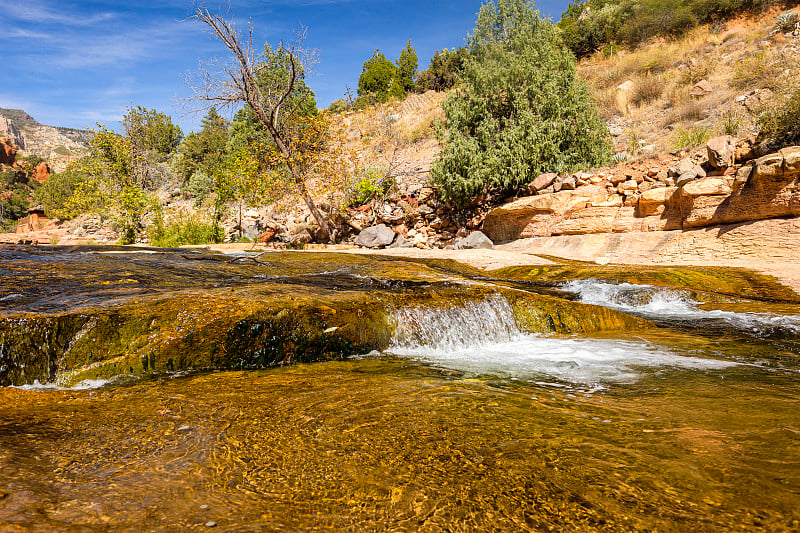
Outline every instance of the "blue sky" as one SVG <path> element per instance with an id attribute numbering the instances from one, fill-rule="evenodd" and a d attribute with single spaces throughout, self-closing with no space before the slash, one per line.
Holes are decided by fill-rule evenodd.
<path id="1" fill-rule="evenodd" d="M 197 70 L 199 61 L 225 57 L 225 51 L 199 25 L 187 20 L 193 11 L 192 0 L 147 0 L 140 2 L 101 0 L 0 0 L 0 48 L 3 58 L 0 68 L 0 107 L 24 109 L 43 124 L 86 129 L 99 121 L 116 130 L 127 106 L 140 105 L 167 113 L 187 132 L 196 129 L 203 113 L 191 112 L 183 101 L 192 94 L 185 81 L 186 75 Z M 435 50 L 460 46 L 474 25 L 482 0 L 278 0 L 257 2 L 230 0 L 230 13 L 243 25 L 251 17 L 258 50 L 266 40 L 273 44 L 292 37 L 300 26 L 308 28 L 307 47 L 318 49 L 319 61 L 307 82 L 316 93 L 320 108 L 341 97 L 347 84 L 355 90 L 362 63 L 378 48 L 394 61 L 409 38 L 416 49 L 423 70 Z M 557 20 L 566 8 L 567 0 L 549 0 L 536 3 L 543 14 Z M 228 1 L 204 3 L 213 10 L 228 7 Z"/>

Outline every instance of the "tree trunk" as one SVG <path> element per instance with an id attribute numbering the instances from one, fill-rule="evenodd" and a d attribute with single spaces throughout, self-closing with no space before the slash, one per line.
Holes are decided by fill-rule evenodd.
<path id="1" fill-rule="evenodd" d="M 304 180 L 297 174 L 295 168 L 290 166 L 293 177 L 299 188 L 304 201 L 322 230 L 332 244 L 334 243 L 334 235 L 331 230 L 328 222 L 318 208 L 311 197 L 306 188 Z"/>
<path id="2" fill-rule="evenodd" d="M 291 154 L 288 148 L 274 126 L 267 122 L 268 130 L 283 156 L 295 182 L 297 185 L 304 200 L 312 215 L 315 219 L 324 233 L 333 245 L 335 236 L 331 231 L 330 226 L 325 218 L 319 210 L 307 190 L 304 179 L 297 169 L 291 162 Z"/>

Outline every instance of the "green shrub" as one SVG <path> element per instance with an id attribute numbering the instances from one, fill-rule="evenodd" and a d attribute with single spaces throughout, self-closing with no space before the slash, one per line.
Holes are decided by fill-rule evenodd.
<path id="1" fill-rule="evenodd" d="M 363 64 L 362 71 L 358 83 L 358 93 L 359 97 L 370 96 L 379 102 L 386 102 L 391 95 L 394 81 L 398 76 L 398 68 L 393 62 L 389 60 L 377 49 L 371 58 Z"/>
<path id="2" fill-rule="evenodd" d="M 201 204 L 204 199 L 211 193 L 214 187 L 214 179 L 202 170 L 198 170 L 193 173 L 189 179 L 186 190 L 196 201 L 197 204 Z"/>
<path id="3" fill-rule="evenodd" d="M 330 104 L 330 105 L 327 109 L 328 112 L 333 113 L 341 113 L 347 111 L 351 109 L 350 105 L 343 99 L 338 99 Z"/>
<path id="4" fill-rule="evenodd" d="M 384 178 L 380 170 L 375 168 L 369 168 L 353 186 L 350 205 L 362 205 L 370 201 L 375 198 L 382 198 L 386 196 L 396 184 L 394 178 Z"/>
<path id="5" fill-rule="evenodd" d="M 731 85 L 739 89 L 766 88 L 775 89 L 779 88 L 779 80 L 782 73 L 782 69 L 779 62 L 772 62 L 765 52 L 761 52 L 738 62 L 734 70 L 734 74 L 731 81 Z"/>
<path id="6" fill-rule="evenodd" d="M 0 189 L 0 226 L 5 230 L 14 232 L 16 228 L 16 221 L 25 216 L 27 209 L 31 206 L 30 201 L 30 189 L 25 185 L 20 183 L 16 183 L 4 189 Z"/>
<path id="7" fill-rule="evenodd" d="M 149 230 L 149 235 L 152 245 L 158 247 L 174 248 L 184 245 L 195 245 L 221 242 L 223 238 L 220 228 L 211 222 L 199 216 L 191 216 L 187 218 L 166 222 L 159 215 L 154 226 Z"/>
<path id="8" fill-rule="evenodd" d="M 631 157 L 636 157 L 640 155 L 643 143 L 641 139 L 636 131 L 631 131 L 627 139 L 627 146 L 626 153 Z"/>
<path id="9" fill-rule="evenodd" d="M 673 150 L 691 149 L 705 144 L 711 137 L 711 129 L 702 126 L 686 128 L 681 126 L 676 129 L 673 138 L 672 146 Z"/>
<path id="10" fill-rule="evenodd" d="M 35 191 L 34 198 L 34 203 L 43 206 L 48 217 L 66 220 L 74 217 L 76 213 L 72 212 L 68 207 L 68 201 L 74 194 L 81 184 L 87 181 L 88 177 L 83 173 L 72 169 L 68 169 L 63 172 L 53 174 Z"/>
<path id="11" fill-rule="evenodd" d="M 798 23 L 800 23 L 800 17 L 794 12 L 790 11 L 779 16 L 776 22 L 775 30 L 779 32 L 789 32 L 795 29 Z"/>
<path id="12" fill-rule="evenodd" d="M 722 132 L 726 135 L 737 136 L 742 125 L 742 118 L 739 114 L 732 110 L 728 110 L 723 114 L 722 121 Z"/>
<path id="13" fill-rule="evenodd" d="M 746 12 L 758 12 L 775 4 L 775 0 L 572 0 L 558 24 L 565 42 L 577 57 L 583 57 L 603 48 L 607 43 L 619 42 L 632 46 L 657 36 L 676 37 L 700 24 L 715 24 L 718 28 L 721 20 Z"/>
<path id="14" fill-rule="evenodd" d="M 460 76 L 463 69 L 463 65 L 467 55 L 467 51 L 465 47 L 461 47 L 452 51 L 447 49 L 436 51 L 430 62 L 428 69 L 419 73 L 417 80 L 417 88 L 422 91 L 428 90 L 443 91 L 453 88 L 458 82 Z"/>
<path id="15" fill-rule="evenodd" d="M 577 75 L 573 56 L 562 43 L 553 25 L 539 15 L 532 3 L 521 0 L 499 0 L 498 4 L 486 4 L 481 8 L 475 31 L 469 41 L 469 55 L 465 63 L 460 90 L 444 102 L 446 121 L 438 130 L 444 142 L 442 152 L 432 168 L 432 179 L 444 197 L 460 207 L 490 189 L 501 189 L 510 192 L 526 185 L 542 172 L 562 172 L 604 163 L 611 157 L 607 128 L 594 107 L 586 85 Z"/>
<path id="16" fill-rule="evenodd" d="M 786 99 L 782 105 L 761 115 L 757 121 L 760 128 L 759 139 L 766 142 L 770 147 L 776 150 L 787 146 L 800 145 L 800 88 Z"/>

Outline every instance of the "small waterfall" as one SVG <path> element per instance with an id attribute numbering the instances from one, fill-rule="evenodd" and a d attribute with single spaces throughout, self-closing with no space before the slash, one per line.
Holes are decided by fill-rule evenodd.
<path id="1" fill-rule="evenodd" d="M 673 367 L 704 370 L 714 370 L 735 366 L 733 362 L 677 355 L 669 350 L 643 341 L 588 339 L 538 336 L 523 333 L 518 329 L 511 306 L 505 298 L 498 294 L 484 300 L 447 308 L 411 307 L 396 311 L 394 317 L 396 328 L 392 345 L 385 353 L 476 375 L 491 375 L 503 378 L 531 380 L 550 380 L 554 378 L 562 382 L 595 387 L 604 382 L 634 382 L 639 376 L 639 369 L 646 367 Z"/>
<path id="2" fill-rule="evenodd" d="M 493 295 L 481 301 L 475 301 L 443 309 L 431 307 L 412 307 L 401 309 L 395 312 L 394 319 L 396 326 L 393 345 L 397 347 L 414 348 L 427 347 L 442 351 L 460 349 L 502 342 L 507 342 L 519 337 L 521 333 L 517 326 L 512 308 L 506 299 L 499 295 Z"/>
<path id="3" fill-rule="evenodd" d="M 611 283 L 595 279 L 570 281 L 562 286 L 563 290 L 576 294 L 581 302 L 607 307 L 654 319 L 674 320 L 732 327 L 747 333 L 760 336 L 783 335 L 795 336 L 800 334 L 800 316 L 780 315 L 772 313 L 740 312 L 700 309 L 701 302 L 695 301 L 687 291 L 627 283 Z"/>

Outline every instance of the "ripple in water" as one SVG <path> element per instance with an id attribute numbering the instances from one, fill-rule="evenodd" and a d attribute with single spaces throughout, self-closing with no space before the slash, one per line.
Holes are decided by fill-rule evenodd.
<path id="1" fill-rule="evenodd" d="M 610 283 L 595 279 L 570 281 L 561 288 L 577 295 L 580 302 L 597 305 L 656 319 L 706 322 L 710 324 L 721 324 L 748 333 L 760 336 L 781 335 L 800 336 L 800 316 L 780 315 L 771 313 L 737 312 L 718 310 L 703 310 L 698 307 L 701 303 L 693 300 L 688 292 L 645 285 L 626 283 Z"/>
<path id="2" fill-rule="evenodd" d="M 495 296 L 485 300 L 447 309 L 408 308 L 397 311 L 394 318 L 397 324 L 393 345 L 386 353 L 473 374 L 484 375 L 488 374 L 508 378 L 532 380 L 550 378 L 578 385 L 597 385 L 604 382 L 617 383 L 635 382 L 643 368 L 666 367 L 705 370 L 716 370 L 734 366 L 733 362 L 682 356 L 646 342 L 546 337 L 522 333 L 517 327 L 511 307 L 503 297 Z"/>

